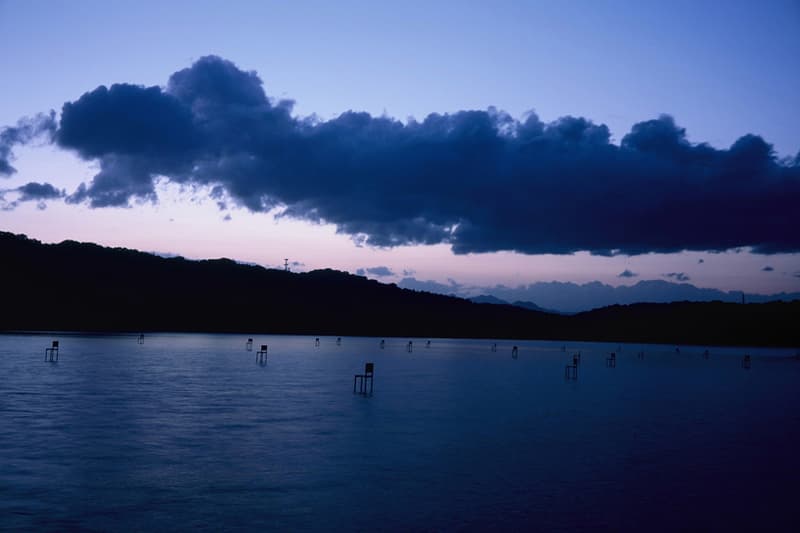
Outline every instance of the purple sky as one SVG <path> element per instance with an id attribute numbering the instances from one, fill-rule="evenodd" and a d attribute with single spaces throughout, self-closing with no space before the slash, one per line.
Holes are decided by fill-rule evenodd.
<path id="1" fill-rule="evenodd" d="M 800 10 L 794 2 L 730 2 L 721 13 L 717 3 L 511 2 L 476 5 L 413 2 L 391 7 L 366 3 L 242 3 L 232 8 L 216 3 L 120 3 L 110 13 L 106 3 L 82 2 L 75 5 L 0 1 L 0 37 L 3 96 L 0 102 L 0 158 L 16 170 L 0 175 L 0 228 L 49 242 L 73 239 L 200 258 L 224 256 L 275 267 L 288 257 L 296 270 L 331 267 L 394 282 L 406 277 L 482 287 L 523 285 L 550 280 L 631 284 L 644 279 L 685 280 L 702 287 L 765 293 L 800 290 L 796 207 L 800 140 L 800 74 L 791 66 L 800 52 Z M 226 79 L 237 92 L 220 92 L 201 77 L 230 64 Z M 18 120 L 55 110 L 51 127 L 36 134 Z M 206 71 L 196 61 L 210 54 L 219 60 Z M 130 84 L 128 92 L 111 90 L 112 84 Z M 293 108 L 280 110 L 284 99 L 294 100 Z M 370 115 L 341 115 L 351 110 Z"/>

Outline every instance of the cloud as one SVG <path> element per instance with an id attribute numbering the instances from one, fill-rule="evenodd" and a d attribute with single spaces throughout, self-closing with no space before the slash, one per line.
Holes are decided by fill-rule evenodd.
<path id="1" fill-rule="evenodd" d="M 624 271 L 619 274 L 618 273 L 618 277 L 623 278 L 631 278 L 639 276 L 637 275 L 639 274 L 633 272 L 628 269 L 625 269 Z"/>
<path id="2" fill-rule="evenodd" d="M 66 199 L 71 203 L 87 202 L 94 208 L 130 206 L 132 201 L 157 201 L 155 179 L 217 191 L 217 198 L 255 212 L 271 211 L 277 216 L 335 224 L 338 232 L 351 236 L 356 244 L 378 247 L 446 243 L 458 254 L 509 250 L 529 254 L 567 254 L 583 250 L 602 255 L 698 250 L 719 251 L 750 246 L 757 253 L 800 252 L 800 209 L 800 159 L 779 162 L 769 144 L 756 135 L 744 135 L 726 150 L 689 142 L 685 131 L 668 115 L 635 124 L 618 145 L 611 143 L 609 128 L 584 118 L 567 116 L 546 124 L 533 113 L 519 120 L 493 108 L 429 116 L 407 122 L 350 110 L 328 121 L 292 115 L 292 101 L 269 99 L 259 76 L 219 57 L 208 56 L 173 74 L 164 88 L 121 84 L 97 88 L 64 105 L 54 138 L 59 145 L 100 164 L 100 172 Z M 0 161 L 7 161 L 11 145 L 27 137 L 18 126 L 0 142 Z"/>
<path id="3" fill-rule="evenodd" d="M 22 186 L 21 186 L 16 189 L 21 195 L 19 201 L 46 200 L 57 199 L 65 197 L 65 191 L 57 189 L 56 187 L 49 183 L 44 183 L 30 182 Z"/>
<path id="4" fill-rule="evenodd" d="M 770 272 L 774 271 L 774 268 L 772 266 L 766 265 L 768 266 L 764 266 L 761 270 L 765 272 Z"/>
<path id="5" fill-rule="evenodd" d="M 431 280 L 421 280 L 411 277 L 405 277 L 397 285 L 403 288 L 427 292 L 465 297 L 470 295 L 467 287 L 451 279 L 448 280 L 449 284 L 445 284 Z"/>
<path id="6" fill-rule="evenodd" d="M 373 275 L 380 277 L 385 277 L 394 276 L 395 274 L 391 269 L 385 266 L 376 266 L 378 267 L 367 268 L 367 272 Z"/>
<path id="7" fill-rule="evenodd" d="M 18 202 L 14 201 L 10 201 L 6 200 L 5 196 L 0 191 L 0 211 L 7 212 L 12 211 L 18 207 Z"/>
<path id="8" fill-rule="evenodd" d="M 26 117 L 19 120 L 15 126 L 0 129 L 0 176 L 8 177 L 16 172 L 16 169 L 12 166 L 10 162 L 13 157 L 12 149 L 16 145 L 24 145 L 29 143 L 38 137 L 44 136 L 51 140 L 56 129 L 55 114 L 52 110 L 49 114 L 38 114 L 32 117 Z"/>
<path id="9" fill-rule="evenodd" d="M 377 267 L 360 268 L 356 270 L 356 275 L 362 276 L 371 275 L 378 277 L 388 277 L 397 275 L 389 267 L 383 266 L 375 266 Z"/>
<path id="10" fill-rule="evenodd" d="M 683 272 L 671 272 L 673 273 L 669 273 L 663 274 L 664 277 L 668 277 L 680 282 L 687 282 L 691 279 L 688 275 Z"/>
<path id="11" fill-rule="evenodd" d="M 13 189 L 0 189 L 0 210 L 5 211 L 12 211 L 18 207 L 21 202 L 36 201 L 38 210 L 44 210 L 47 206 L 44 200 L 50 200 L 62 198 L 66 196 L 65 190 L 60 190 L 51 184 L 47 183 L 30 182 L 26 184 Z M 16 196 L 16 199 L 12 201 L 7 200 L 5 196 L 8 192 Z"/>

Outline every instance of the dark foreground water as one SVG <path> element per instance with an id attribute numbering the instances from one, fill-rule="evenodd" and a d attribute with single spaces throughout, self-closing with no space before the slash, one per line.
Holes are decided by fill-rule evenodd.
<path id="1" fill-rule="evenodd" d="M 148 335 L 141 346 L 134 336 L 76 336 L 0 335 L 0 529 L 45 531 L 258 530 L 420 531 L 565 530 L 665 531 L 800 530 L 800 362 L 791 350 L 712 348 L 708 360 L 701 355 L 704 347 L 622 346 L 615 369 L 605 367 L 605 356 L 618 345 L 567 343 L 519 342 L 519 359 L 510 356 L 512 342 L 498 342 L 498 352 L 490 352 L 490 341 L 434 340 L 426 350 L 424 339 L 414 339 L 414 353 L 406 353 L 407 339 L 387 339 L 384 351 L 374 338 L 322 338 L 318 349 L 312 337 L 254 336 L 255 345 L 269 344 L 268 364 L 260 366 L 241 335 Z M 352 395 L 352 378 L 368 360 L 375 362 L 375 389 L 372 397 Z M 577 382 L 564 381 L 564 367 L 575 350 L 583 353 Z M 44 348 L 57 337 L 62 345 L 58 363 L 43 362 Z M 752 354 L 752 369 L 741 368 L 742 354 Z"/>

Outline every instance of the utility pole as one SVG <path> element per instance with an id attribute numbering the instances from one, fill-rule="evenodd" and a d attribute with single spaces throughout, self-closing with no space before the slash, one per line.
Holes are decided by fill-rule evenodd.
<path id="1" fill-rule="evenodd" d="M 285 258 L 284 261 L 284 268 L 287 273 L 289 270 L 288 258 Z"/>

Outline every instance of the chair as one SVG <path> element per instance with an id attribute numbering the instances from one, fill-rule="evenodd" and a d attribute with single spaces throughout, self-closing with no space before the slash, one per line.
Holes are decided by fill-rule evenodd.
<path id="1" fill-rule="evenodd" d="M 365 369 L 363 374 L 354 374 L 354 380 L 353 393 L 355 393 L 357 385 L 360 381 L 359 394 L 367 395 L 366 388 L 367 381 L 369 381 L 370 388 L 369 389 L 369 394 L 371 395 L 373 391 L 374 379 L 374 363 L 365 363 Z"/>
<path id="2" fill-rule="evenodd" d="M 59 341 L 54 340 L 51 347 L 45 349 L 45 361 L 49 360 L 50 361 L 57 361 L 59 352 Z"/>
<path id="3" fill-rule="evenodd" d="M 261 345 L 261 346 L 260 350 L 256 353 L 256 361 L 260 362 L 261 363 L 266 363 L 268 350 L 268 345 Z"/>

